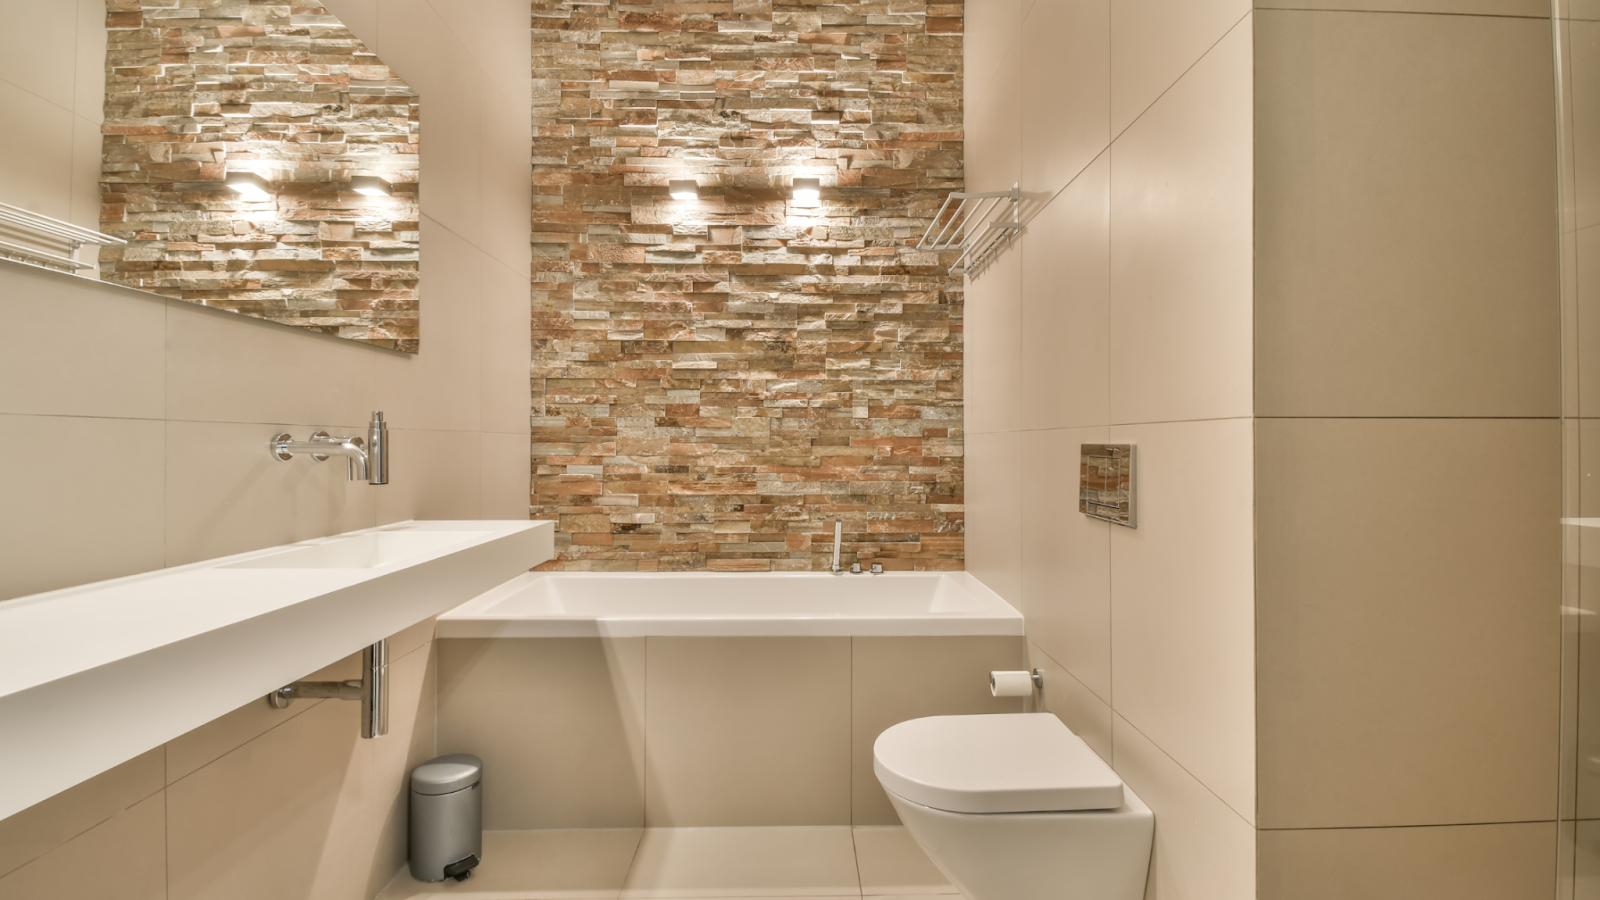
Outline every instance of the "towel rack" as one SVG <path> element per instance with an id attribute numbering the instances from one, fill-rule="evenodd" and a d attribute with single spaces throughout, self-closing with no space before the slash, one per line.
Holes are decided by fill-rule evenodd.
<path id="1" fill-rule="evenodd" d="M 918 250 L 960 250 L 961 255 L 950 269 L 951 274 L 962 274 L 983 264 L 1003 246 L 1006 239 L 1021 228 L 1018 213 L 1021 195 L 1019 186 L 1015 185 L 1010 190 L 986 192 L 951 192 L 918 243 Z"/>
<path id="2" fill-rule="evenodd" d="M 0 239 L 0 257 L 55 270 L 75 273 L 81 270 L 93 268 L 93 264 L 81 262 L 76 259 L 77 250 L 86 245 L 126 245 L 127 241 L 5 203 L 0 203 L 0 225 L 8 234 L 54 249 L 57 245 L 65 248 L 65 255 Z"/>

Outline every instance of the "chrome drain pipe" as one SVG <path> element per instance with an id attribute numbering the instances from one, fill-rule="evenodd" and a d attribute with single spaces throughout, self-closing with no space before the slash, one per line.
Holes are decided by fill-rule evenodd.
<path id="1" fill-rule="evenodd" d="M 357 700 L 361 705 L 361 737 L 370 739 L 382 736 L 389 731 L 388 696 L 388 644 L 386 638 L 362 650 L 362 678 L 343 681 L 298 681 L 274 691 L 265 698 L 269 705 L 277 709 L 287 708 L 295 699 L 324 699 Z"/>

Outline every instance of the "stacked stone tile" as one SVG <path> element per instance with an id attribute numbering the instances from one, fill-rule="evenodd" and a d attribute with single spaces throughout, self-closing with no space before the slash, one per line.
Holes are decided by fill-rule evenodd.
<path id="1" fill-rule="evenodd" d="M 557 568 L 601 570 L 810 570 L 827 568 L 834 519 L 845 522 L 845 561 L 882 562 L 888 570 L 962 568 L 961 285 L 947 274 L 952 255 L 917 251 L 914 245 L 950 190 L 962 187 L 961 6 L 932 0 L 616 0 L 607 5 L 534 0 L 534 128 L 533 515 L 560 521 Z M 819 177 L 824 185 L 819 207 L 798 207 L 789 198 L 794 177 Z M 668 181 L 696 178 L 700 201 L 671 201 Z"/>
<path id="2" fill-rule="evenodd" d="M 181 299 L 413 352 L 418 348 L 418 218 L 417 199 L 418 97 L 315 0 L 109 0 L 102 186 L 102 229 L 133 243 L 101 252 L 103 279 Z M 276 197 L 271 202 L 247 203 L 224 183 L 226 171 L 254 171 L 272 182 Z M 369 199 L 350 190 L 350 177 L 357 174 L 382 176 L 397 186 L 395 199 Z"/>

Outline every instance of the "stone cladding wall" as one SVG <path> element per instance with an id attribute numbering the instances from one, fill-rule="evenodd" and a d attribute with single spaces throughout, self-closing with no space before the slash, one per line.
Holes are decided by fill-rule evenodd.
<path id="1" fill-rule="evenodd" d="M 533 516 L 560 519 L 559 558 L 546 566 L 571 570 L 814 570 L 828 567 L 834 520 L 845 521 L 845 561 L 881 562 L 889 569 L 958 570 L 963 566 L 961 281 L 946 272 L 952 256 L 917 251 L 914 246 L 949 191 L 962 187 L 962 7 L 937 0 L 624 0 L 595 4 L 534 0 Z M 789 200 L 793 177 L 821 178 L 821 205 L 807 209 Z M 672 201 L 666 183 L 682 177 L 699 181 L 699 201 Z"/>
<path id="2" fill-rule="evenodd" d="M 109 0 L 102 185 L 102 229 L 133 243 L 101 252 L 101 278 L 156 293 L 412 352 L 418 348 L 418 247 L 417 166 L 419 107 L 417 95 L 315 0 Z M 253 171 L 274 184 L 272 201 L 247 202 L 224 183 L 225 172 Z M 351 175 L 379 175 L 396 186 L 395 198 L 367 198 L 350 190 Z"/>

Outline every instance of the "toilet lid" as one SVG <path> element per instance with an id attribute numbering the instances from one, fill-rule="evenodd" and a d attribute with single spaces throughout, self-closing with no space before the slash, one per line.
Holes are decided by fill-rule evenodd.
<path id="1" fill-rule="evenodd" d="M 935 809 L 965 813 L 1000 813 L 1114 809 L 1123 804 L 1123 784 L 1115 772 L 1053 714 L 1037 713 L 929 717 L 902 722 L 884 731 L 874 744 L 874 771 L 885 789 L 902 798 Z"/>

